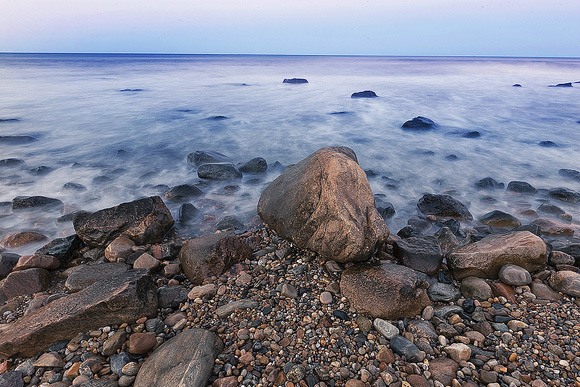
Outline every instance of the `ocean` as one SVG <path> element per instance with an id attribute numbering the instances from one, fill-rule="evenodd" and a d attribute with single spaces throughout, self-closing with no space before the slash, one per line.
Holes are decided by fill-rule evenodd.
<path id="1" fill-rule="evenodd" d="M 448 193 L 468 205 L 475 218 L 495 209 L 515 214 L 522 208 L 535 209 L 548 199 L 572 215 L 575 225 L 580 217 L 579 205 L 551 200 L 544 189 L 566 187 L 580 192 L 580 181 L 560 176 L 559 169 L 580 169 L 580 87 L 548 87 L 555 84 L 580 81 L 580 59 L 436 57 L 269 56 L 252 55 L 16 54 L 0 54 L 0 159 L 18 158 L 24 162 L 0 165 L 0 237 L 10 232 L 34 230 L 53 238 L 74 234 L 71 221 L 56 221 L 61 215 L 79 210 L 97 210 L 150 195 L 160 195 L 171 186 L 195 183 L 205 194 L 189 201 L 201 211 L 192 225 L 180 227 L 184 237 L 212 231 L 214 223 L 228 214 L 249 223 L 255 215 L 260 192 L 283 170 L 275 167 L 260 175 L 245 175 L 239 182 L 203 182 L 186 162 L 187 154 L 200 150 L 220 151 L 238 164 L 262 156 L 271 165 L 278 161 L 283 167 L 297 162 L 322 146 L 339 145 L 353 148 L 363 169 L 375 171 L 369 180 L 375 194 L 384 194 L 397 213 L 386 222 L 395 234 L 417 211 L 416 203 L 423 193 Z M 65 205 L 61 211 L 11 212 L 10 203 L 14 197 L 38 195 L 60 199 Z M 475 182 L 489 175 L 502 183 L 521 179 L 541 190 L 536 196 L 519 196 L 500 190 L 485 191 L 477 188 Z M 401 129 L 401 124 L 417 116 L 430 117 L 438 126 L 434 130 L 415 132 Z M 352 92 L 374 90 L 379 98 L 352 99 Z M 177 220 L 182 202 L 165 201 Z M 308 84 L 284 84 L 283 78 L 307 78 Z M 71 181 L 87 189 L 64 189 Z M 38 245 L 15 250 L 30 254 Z"/>

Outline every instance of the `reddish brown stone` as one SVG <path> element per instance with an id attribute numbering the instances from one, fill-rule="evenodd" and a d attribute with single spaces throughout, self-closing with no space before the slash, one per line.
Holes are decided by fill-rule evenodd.
<path id="1" fill-rule="evenodd" d="M 489 284 L 491 288 L 493 295 L 497 297 L 503 296 L 504 297 L 511 303 L 515 303 L 515 296 L 516 294 L 513 288 L 510 286 L 501 282 L 493 282 Z"/>
<path id="2" fill-rule="evenodd" d="M 14 248 L 33 243 L 41 241 L 48 238 L 42 234 L 35 232 L 13 232 L 15 233 L 10 233 L 4 236 L 0 242 L 0 247 L 7 248 Z"/>
<path id="3" fill-rule="evenodd" d="M 532 221 L 531 224 L 539 226 L 541 229 L 542 235 L 555 236 L 574 236 L 574 229 L 571 225 L 554 219 L 544 218 L 539 218 Z"/>
<path id="4" fill-rule="evenodd" d="M 228 377 L 222 378 L 216 380 L 213 382 L 212 387 L 237 387 L 239 384 L 236 376 L 232 376 Z"/>
<path id="5" fill-rule="evenodd" d="M 0 293 L 3 293 L 8 300 L 18 296 L 32 294 L 46 289 L 50 282 L 50 273 L 44 269 L 34 268 L 12 272 L 0 285 Z"/>
<path id="6" fill-rule="evenodd" d="M 56 257 L 49 255 L 45 255 L 33 254 L 35 255 L 22 256 L 19 258 L 18 263 L 14 266 L 13 270 L 16 271 L 23 270 L 31 268 L 39 268 L 47 270 L 54 270 L 60 266 L 60 261 Z"/>
<path id="7" fill-rule="evenodd" d="M 550 276 L 549 281 L 550 287 L 567 295 L 574 297 L 580 297 L 580 274 L 576 272 L 570 271 L 559 271 L 554 273 Z"/>
<path id="8" fill-rule="evenodd" d="M 429 367 L 429 371 L 430 371 L 434 380 L 438 381 L 444 385 L 447 386 L 452 384 L 452 380 L 456 377 L 457 372 L 459 368 L 459 364 L 453 360 L 445 357 L 441 357 L 430 361 Z"/>
<path id="9" fill-rule="evenodd" d="M 145 354 L 149 352 L 157 343 L 156 336 L 154 332 L 147 332 L 145 333 L 135 333 L 130 336 L 129 341 L 129 352 L 133 354 Z"/>
<path id="10" fill-rule="evenodd" d="M 395 358 L 394 354 L 392 350 L 385 346 L 381 348 L 376 357 L 378 361 L 382 363 L 391 364 L 395 362 Z"/>
<path id="11" fill-rule="evenodd" d="M 426 378 L 420 375 L 413 374 L 407 376 L 407 381 L 411 386 L 416 387 L 430 387 L 429 383 Z"/>
<path id="12" fill-rule="evenodd" d="M 530 285 L 531 292 L 539 298 L 544 299 L 558 301 L 562 298 L 561 294 L 555 291 L 547 285 L 542 282 L 538 280 L 539 281 L 533 281 Z"/>

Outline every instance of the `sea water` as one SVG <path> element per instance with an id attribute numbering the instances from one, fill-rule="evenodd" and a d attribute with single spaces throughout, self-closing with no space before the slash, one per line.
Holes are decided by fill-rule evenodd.
<path id="1" fill-rule="evenodd" d="M 339 145 L 353 148 L 363 169 L 377 172 L 369 180 L 375 194 L 383 194 L 397 212 L 387 223 L 394 233 L 407 224 L 407 220 L 418 213 L 416 203 L 423 193 L 449 193 L 468 205 L 475 218 L 494 209 L 515 213 L 519 208 L 537 208 L 548 196 L 517 197 L 502 190 L 482 191 L 474 183 L 488 175 L 505 184 L 513 180 L 523 180 L 542 190 L 561 186 L 580 191 L 580 182 L 559 175 L 558 169 L 580 169 L 580 83 L 569 87 L 548 87 L 553 84 L 580 81 L 580 59 L 506 58 L 458 58 L 208 55 L 13 54 L 0 54 L 0 136 L 30 136 L 30 141 L 0 141 L 0 159 L 19 158 L 25 163 L 11 167 L 0 167 L 0 224 L 0 236 L 13 231 L 37 230 L 51 238 L 73 234 L 72 222 L 55 222 L 64 213 L 82 210 L 93 211 L 151 195 L 161 195 L 170 187 L 181 184 L 198 184 L 205 195 L 188 201 L 201 210 L 195 223 L 182 231 L 188 236 L 209 231 L 220 218 L 231 214 L 248 223 L 255 215 L 260 193 L 284 168 L 274 168 L 261 175 L 245 175 L 239 182 L 203 182 L 186 162 L 187 154 L 201 149 L 227 154 L 236 164 L 261 156 L 272 166 L 277 160 L 283 167 L 297 162 L 322 146 Z M 11 212 L 9 203 L 14 197 L 40 195 L 59 199 L 66 204 L 61 211 Z M 438 124 L 436 129 L 420 132 L 403 130 L 400 125 L 418 115 L 428 117 Z M 575 223 L 580 217 L 578 204 L 553 202 L 572 215 Z M 351 99 L 352 92 L 374 90 L 379 98 Z M 308 84 L 284 84 L 283 78 L 306 77 Z M 181 202 L 165 201 L 176 219 Z M 69 181 L 87 187 L 82 191 L 63 189 Z M 36 175 L 32 170 L 43 165 L 51 169 Z M 481 135 L 474 138 L 465 134 L 476 131 Z M 491 195 L 497 202 L 482 199 Z M 539 144 L 551 140 L 548 147 Z"/>

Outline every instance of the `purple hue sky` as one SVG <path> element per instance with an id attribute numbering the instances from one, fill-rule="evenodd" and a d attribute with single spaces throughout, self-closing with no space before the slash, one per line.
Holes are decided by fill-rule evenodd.
<path id="1" fill-rule="evenodd" d="M 201 53 L 423 55 L 557 56 L 580 57 L 580 0 L 331 0 L 81 0 L 0 0 L 0 52 L 112 52 Z"/>

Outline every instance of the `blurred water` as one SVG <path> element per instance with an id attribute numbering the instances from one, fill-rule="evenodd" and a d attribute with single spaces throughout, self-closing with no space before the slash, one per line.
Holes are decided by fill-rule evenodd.
<path id="1" fill-rule="evenodd" d="M 468 204 L 475 217 L 494 209 L 513 211 L 519 206 L 537 207 L 542 197 L 528 198 L 526 204 L 502 191 L 490 193 L 499 201 L 491 205 L 479 201 L 486 193 L 475 189 L 474 182 L 488 175 L 507 184 L 511 180 L 526 180 L 537 188 L 565 187 L 580 191 L 580 184 L 557 175 L 560 168 L 580 169 L 580 83 L 571 88 L 546 87 L 556 83 L 580 81 L 580 59 L 437 58 L 134 55 L 0 54 L 0 119 L 17 118 L 21 121 L 0 121 L 0 136 L 29 135 L 39 140 L 23 144 L 0 143 L 1 158 L 23 158 L 25 165 L 0 169 L 0 202 L 19 196 L 43 195 L 63 200 L 66 212 L 78 209 L 96 210 L 164 191 L 153 186 L 201 182 L 185 161 L 188 153 L 198 150 L 218 150 L 240 163 L 261 155 L 270 163 L 293 164 L 322 146 L 345 145 L 355 150 L 362 168 L 377 170 L 381 175 L 370 180 L 374 193 L 384 193 L 398 212 L 387 224 L 396 232 L 416 211 L 416 200 L 425 192 L 450 192 Z M 224 183 L 203 184 L 204 199 L 191 201 L 204 212 L 198 227 L 209 227 L 224 215 L 235 214 L 247 221 L 254 215 L 260 192 L 280 171 L 271 171 L 264 176 L 245 176 L 234 195 L 224 194 Z M 0 233 L 18 230 L 38 230 L 53 238 L 73 232 L 71 223 L 54 224 L 60 213 L 11 214 L 5 207 L 0 207 Z M 440 125 L 436 130 L 418 134 L 401 130 L 402 123 L 418 115 L 429 117 Z M 352 92 L 373 89 L 380 97 L 375 99 L 350 99 Z M 310 83 L 302 85 L 282 84 L 283 78 L 306 77 Z M 83 192 L 63 190 L 64 183 L 76 182 L 89 188 Z M 44 176 L 33 176 L 28 170 L 43 165 L 54 169 Z M 560 206 L 576 218 L 580 217 L 578 206 L 558 202 Z M 480 138 L 463 138 L 467 131 L 480 131 Z M 553 141 L 558 147 L 540 147 L 539 141 Z M 97 176 L 109 176 L 109 183 L 92 182 Z M 167 203 L 175 216 L 180 203 Z M 215 116 L 227 116 L 225 120 L 210 120 Z M 445 158 L 452 154 L 458 157 L 454 162 Z M 393 179 L 389 188 L 383 176 Z"/>

